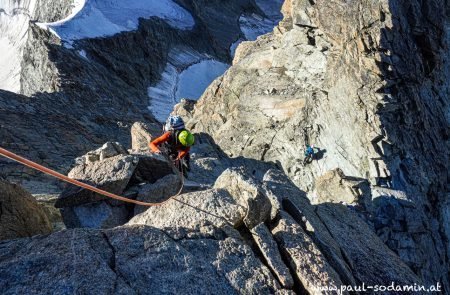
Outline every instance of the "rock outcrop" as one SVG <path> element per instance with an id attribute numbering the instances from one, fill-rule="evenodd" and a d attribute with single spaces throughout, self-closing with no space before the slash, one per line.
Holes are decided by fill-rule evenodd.
<path id="1" fill-rule="evenodd" d="M 131 128 L 131 149 L 136 151 L 145 152 L 149 150 L 148 144 L 155 138 L 162 133 L 162 126 L 157 123 L 150 124 L 146 124 L 142 122 L 135 122 Z"/>
<path id="2" fill-rule="evenodd" d="M 114 194 L 121 195 L 131 199 L 150 202 L 160 202 L 176 194 L 181 185 L 180 177 L 171 163 L 162 156 L 136 153 L 130 155 L 124 147 L 117 143 L 108 142 L 98 149 L 90 152 L 76 160 L 78 164 L 67 174 L 71 178 L 82 181 Z M 109 228 L 121 225 L 127 222 L 134 213 L 140 212 L 145 209 L 111 199 L 107 197 L 82 188 L 70 185 L 61 194 L 55 204 L 56 208 L 61 208 L 61 212 L 65 225 L 69 228 L 81 227 L 98 228 Z"/>
<path id="3" fill-rule="evenodd" d="M 13 60 L 7 54 L 1 66 L 6 68 L 14 61 L 17 65 L 12 73 L 16 78 L 11 92 L 0 90 L 0 105 L 2 126 L 0 133 L 2 146 L 63 173 L 69 171 L 74 158 L 107 141 L 117 141 L 129 146 L 130 139 L 129 128 L 135 122 L 157 122 L 149 114 L 148 88 L 160 81 L 172 50 L 182 48 L 179 67 L 186 68 L 182 58 L 192 52 L 206 59 L 213 59 L 230 64 L 230 46 L 241 38 L 242 33 L 239 24 L 239 17 L 244 13 L 261 12 L 253 0 L 226 1 L 222 3 L 199 0 L 191 1 L 176 1 L 191 15 L 197 24 L 190 30 L 181 30 L 170 25 L 164 20 L 157 17 L 141 18 L 136 29 L 103 38 L 81 39 L 69 44 L 63 42 L 54 35 L 37 25 L 35 21 L 46 22 L 64 18 L 72 10 L 71 1 L 7 1 L 7 14 L 19 13 L 25 19 L 20 24 L 12 23 L 11 27 L 23 29 L 10 31 L 10 26 L 2 27 L 11 37 L 11 44 L 20 43 L 20 48 Z M 49 193 L 48 189 L 40 187 L 40 174 L 0 158 L 0 169 L 7 179 L 16 181 L 34 193 Z M 58 193 L 62 187 L 54 181 L 51 193 Z M 14 52 L 14 48 L 5 47 L 8 52 Z M 7 16 L 1 9 L 2 18 Z M 30 13 L 36 7 L 36 13 Z"/>
<path id="4" fill-rule="evenodd" d="M 48 234 L 52 231 L 52 227 L 48 218 L 43 209 L 29 193 L 19 186 L 0 179 L 0 240 L 16 239 L 26 237 L 43 234 Z"/>
<path id="5" fill-rule="evenodd" d="M 0 275 L 0 287 L 8 293 L 20 292 L 24 288 L 38 292 L 43 285 L 52 290 L 60 290 L 62 280 L 66 288 L 83 290 L 94 285 L 99 292 L 113 292 L 119 290 L 133 290 L 141 293 L 179 291 L 189 293 L 211 292 L 265 294 L 283 293 L 334 294 L 333 291 L 324 291 L 319 288 L 340 288 L 344 285 L 379 284 L 417 284 L 422 282 L 395 252 L 391 251 L 359 215 L 343 205 L 331 203 L 312 205 L 304 193 L 295 186 L 280 170 L 268 170 L 262 178 L 251 176 L 243 166 L 224 171 L 211 189 L 182 194 L 159 206 L 154 206 L 135 216 L 125 225 L 111 229 L 72 229 L 55 233 L 43 238 L 36 237 L 0 243 L 0 268 L 9 270 Z M 32 261 L 40 261 L 51 266 L 44 269 L 36 276 Z M 69 271 L 73 260 L 77 262 L 76 271 Z M 90 217 L 78 215 L 88 222 Z M 10 263 L 9 257 L 17 257 Z M 24 253 L 24 248 L 33 250 Z M 182 287 L 174 282 L 183 282 Z"/>
<path id="6" fill-rule="evenodd" d="M 449 66 L 448 3 L 442 0 L 424 1 L 382 0 L 378 1 L 286 0 L 283 6 L 284 18 L 273 32 L 237 46 L 232 68 L 211 84 L 197 103 L 185 99 L 173 110 L 188 120 L 187 127 L 195 132 L 196 144 L 192 147 L 190 180 L 197 182 L 192 191 L 186 191 L 163 204 L 147 208 L 129 205 L 74 187 L 67 188 L 56 202 L 69 229 L 44 236 L 0 242 L 0 289 L 7 294 L 30 292 L 166 293 L 265 294 L 335 294 L 341 286 L 439 285 L 443 294 L 450 293 L 449 269 L 450 245 L 448 186 L 448 118 Z M 174 49 L 189 48 L 185 52 L 229 61 L 231 43 L 242 37 L 238 23 L 252 24 L 251 12 L 255 10 L 255 1 L 227 1 L 219 12 L 213 9 L 216 2 L 177 0 L 195 17 L 196 25 L 192 30 L 180 31 L 159 18 L 141 19 L 137 30 L 108 37 L 74 41 L 69 47 L 41 28 L 32 25 L 24 52 L 23 73 L 29 77 L 20 86 L 30 97 L 0 91 L 1 145 L 29 155 L 47 165 L 69 170 L 69 159 L 111 139 L 106 145 L 77 159 L 69 175 L 131 199 L 158 203 L 179 191 L 180 179 L 169 162 L 160 156 L 146 154 L 148 141 L 160 130 L 155 120 L 143 114 L 146 88 L 161 78 L 166 63 L 189 66 L 172 54 Z M 34 175 L 28 170 L 2 160 L 0 170 L 10 178 Z M 314 143 L 319 150 L 310 164 L 303 162 L 304 147 Z M 114 141 L 129 143 L 128 129 L 134 121 L 141 121 L 132 126 L 131 151 Z"/>
<path id="7" fill-rule="evenodd" d="M 313 199 L 319 195 L 312 194 L 318 177 L 330 170 L 339 169 L 346 175 L 346 183 L 340 189 L 353 187 L 348 182 L 366 181 L 361 187 L 382 187 L 395 192 L 387 192 L 378 197 L 361 191 L 343 195 L 333 194 L 320 200 L 349 204 L 364 203 L 377 221 L 377 232 L 391 249 L 395 252 L 427 283 L 440 282 L 450 291 L 448 276 L 448 247 L 450 239 L 448 235 L 448 196 L 447 175 L 449 159 L 446 149 L 448 138 L 448 100 L 444 99 L 449 91 L 448 38 L 444 1 L 398 1 L 394 0 L 349 2 L 292 0 L 285 2 L 283 8 L 284 18 L 272 33 L 260 37 L 254 42 L 244 42 L 237 49 L 233 65 L 225 74 L 210 85 L 193 109 L 188 126 L 195 131 L 210 134 L 214 142 L 230 157 L 242 157 L 275 163 L 283 169 L 291 179 Z M 314 161 L 308 165 L 303 165 L 303 152 L 309 143 L 321 148 Z"/>
<path id="8" fill-rule="evenodd" d="M 306 197 L 305 193 L 295 187 L 283 173 L 270 169 L 262 179 L 254 178 L 247 174 L 243 168 L 227 170 L 219 177 L 213 189 L 181 195 L 163 206 L 153 207 L 131 219 L 127 225 L 145 225 L 160 228 L 177 238 L 182 238 L 189 232 L 198 230 L 203 226 L 225 227 L 229 226 L 238 229 L 242 237 L 254 250 L 266 266 L 270 269 L 281 286 L 297 291 L 304 290 L 311 294 L 321 294 L 318 288 L 326 286 L 340 288 L 343 284 L 355 286 L 363 282 L 379 284 L 394 282 L 401 284 L 413 284 L 421 281 L 396 254 L 390 250 L 368 225 L 360 218 L 358 214 L 339 204 L 320 205 L 312 205 Z M 260 206 L 248 206 L 249 204 L 268 204 L 268 213 L 261 215 Z M 248 221 L 248 216 L 264 216 L 257 225 Z M 382 263 L 382 257 L 390 257 L 390 263 Z M 340 213 L 333 213 L 334 207 Z M 342 221 L 338 220 L 337 216 L 342 216 Z M 254 202 L 257 195 L 259 202 Z M 352 223 L 358 228 L 351 228 Z"/>
<path id="9" fill-rule="evenodd" d="M 169 293 L 192 294 L 274 294 L 280 287 L 267 268 L 258 260 L 250 249 L 240 239 L 228 236 L 223 230 L 210 227 L 202 227 L 199 231 L 181 238 L 174 238 L 169 234 L 162 230 L 147 226 L 127 226 L 104 231 L 83 229 L 76 229 L 59 232 L 43 238 L 38 237 L 0 243 L 0 287 L 5 294 L 54 292 L 55 293 L 73 292 L 92 293 L 162 294 Z M 47 266 L 38 272 L 34 266 L 38 264 Z M 20 260 L 10 261 L 10 256 L 17 256 Z"/>

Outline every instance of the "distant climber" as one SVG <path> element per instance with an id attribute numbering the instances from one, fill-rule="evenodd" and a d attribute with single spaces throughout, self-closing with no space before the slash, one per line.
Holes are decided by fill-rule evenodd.
<path id="1" fill-rule="evenodd" d="M 321 150 L 313 145 L 307 145 L 304 153 L 305 157 L 303 161 L 304 164 L 308 164 L 312 162 L 313 160 L 318 158 L 317 156 L 320 152 Z"/>
<path id="2" fill-rule="evenodd" d="M 167 150 L 169 157 L 185 176 L 187 178 L 187 172 L 190 171 L 190 153 L 189 155 L 190 148 L 194 143 L 194 137 L 192 133 L 185 129 L 185 125 L 183 119 L 179 116 L 169 116 L 169 117 L 164 127 L 164 134 L 150 142 L 149 146 L 153 153 L 161 153 L 160 147 L 163 143 Z"/>

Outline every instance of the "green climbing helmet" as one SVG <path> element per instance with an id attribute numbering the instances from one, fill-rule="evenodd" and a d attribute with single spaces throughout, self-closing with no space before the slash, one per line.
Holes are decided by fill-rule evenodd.
<path id="1" fill-rule="evenodd" d="M 178 136 L 178 139 L 181 144 L 188 147 L 192 146 L 194 143 L 194 138 L 193 134 L 186 130 L 184 130 L 180 132 Z"/>

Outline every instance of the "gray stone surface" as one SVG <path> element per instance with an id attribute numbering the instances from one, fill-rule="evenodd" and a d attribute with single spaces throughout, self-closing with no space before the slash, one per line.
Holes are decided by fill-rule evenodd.
<path id="1" fill-rule="evenodd" d="M 113 157 L 87 164 L 75 166 L 69 173 L 68 177 L 78 180 L 84 181 L 99 188 L 115 194 L 120 194 L 124 191 L 133 175 L 134 171 L 139 161 L 134 157 L 130 155 L 119 155 Z M 61 194 L 55 206 L 59 208 L 66 207 L 70 207 L 86 203 L 104 200 L 108 197 L 74 186 L 70 186 Z"/>
<path id="2" fill-rule="evenodd" d="M 149 202 L 162 202 L 166 200 L 171 197 L 175 196 L 181 189 L 182 182 L 180 176 L 176 174 L 171 174 L 161 178 L 152 184 L 149 183 L 145 184 L 138 188 L 138 194 L 136 200 L 140 201 Z M 149 208 L 142 206 L 135 206 L 134 215 L 141 213 Z"/>
<path id="3" fill-rule="evenodd" d="M 77 164 L 69 173 L 69 177 L 88 183 L 106 191 L 132 199 L 153 202 L 159 202 L 175 194 L 180 185 L 180 179 L 172 164 L 163 156 L 144 153 L 137 153 L 129 154 L 120 144 L 108 142 L 98 149 L 90 152 L 76 160 Z M 143 211 L 146 207 L 132 205 L 121 201 L 113 200 L 107 197 L 70 184 L 61 194 L 55 204 L 56 208 L 61 208 L 61 214 L 65 225 L 69 228 L 85 227 L 90 228 L 110 228 L 124 224 L 135 214 Z"/>
<path id="4" fill-rule="evenodd" d="M 420 283 L 421 279 L 408 268 L 404 262 L 382 242 L 363 220 L 345 206 L 337 204 L 322 204 L 317 206 L 317 214 L 327 227 L 333 238 L 337 242 L 348 262 L 356 279 L 367 284 L 382 284 L 387 281 L 402 285 L 411 285 Z"/>
<path id="5" fill-rule="evenodd" d="M 149 143 L 155 138 L 162 134 L 162 128 L 161 124 L 155 123 L 148 124 L 141 122 L 135 122 L 131 128 L 131 146 L 132 150 L 140 151 L 142 152 L 149 151 Z"/>
<path id="6" fill-rule="evenodd" d="M 105 38 L 84 39 L 74 43 L 71 48 L 62 45 L 58 38 L 26 19 L 22 26 L 29 27 L 25 36 L 19 36 L 23 53 L 20 62 L 21 68 L 17 81 L 22 95 L 0 90 L 0 104 L 2 123 L 0 137 L 3 146 L 66 174 L 70 170 L 73 158 L 86 152 L 107 141 L 117 141 L 128 146 L 131 140 L 129 131 L 133 123 L 138 121 L 147 124 L 157 122 L 149 114 L 148 108 L 149 102 L 147 88 L 160 80 L 168 59 L 168 54 L 172 49 L 182 47 L 225 63 L 230 63 L 230 47 L 241 35 L 238 19 L 242 13 L 260 12 L 252 0 L 236 0 L 219 3 L 200 0 L 191 1 L 179 0 L 180 4 L 191 13 L 197 24 L 192 30 L 177 30 L 158 18 L 142 19 L 137 30 L 126 32 Z M 36 13 L 27 11 L 30 1 L 15 2 L 10 6 L 21 7 L 15 13 L 30 14 L 30 19 L 46 22 L 61 19 L 70 11 L 69 1 L 46 1 L 35 1 L 38 7 Z M 50 193 L 30 179 L 46 179 L 37 173 L 1 159 L 0 169 L 9 179 L 18 181 L 33 193 Z M 53 181 L 53 190 L 57 192 L 62 188 L 58 182 Z M 82 49 L 86 53 L 87 59 L 79 54 Z"/>
<path id="7" fill-rule="evenodd" d="M 251 231 L 252 237 L 260 250 L 269 267 L 273 271 L 283 287 L 290 289 L 294 286 L 294 281 L 290 273 L 289 268 L 285 264 L 279 252 L 277 243 L 275 241 L 270 231 L 264 223 L 260 223 L 260 224 L 252 228 Z"/>
<path id="8" fill-rule="evenodd" d="M 371 201 L 370 188 L 369 183 L 364 179 L 355 179 L 347 178 L 339 168 L 334 170 L 328 171 L 316 179 L 314 192 L 310 198 L 313 204 L 317 204 L 329 202 L 332 203 L 342 203 L 354 205 L 365 204 Z"/>
<path id="9" fill-rule="evenodd" d="M 269 219 L 271 210 L 271 205 L 270 201 L 261 188 L 261 186 L 256 183 L 255 180 L 246 175 L 241 169 L 228 169 L 223 172 L 214 184 L 214 188 L 227 190 L 233 197 L 240 206 L 246 208 L 246 214 L 244 220 L 246 226 L 250 229 L 262 222 L 263 222 Z"/>
<path id="10" fill-rule="evenodd" d="M 4 294 L 32 293 L 77 293 L 157 294 L 175 293 L 180 294 L 273 294 L 280 288 L 268 269 L 256 258 L 248 246 L 244 245 L 240 239 L 229 237 L 219 229 L 176 240 L 163 231 L 147 226 L 131 226 L 102 231 L 98 230 L 76 229 L 58 232 L 48 236 L 23 239 L 11 242 L 0 242 L 0 288 Z M 36 272 L 36 265 L 46 265 Z"/>
<path id="11" fill-rule="evenodd" d="M 287 213 L 280 211 L 280 219 L 272 231 L 274 237 L 278 242 L 280 246 L 282 254 L 285 256 L 298 279 L 309 294 L 334 294 L 334 292 L 325 292 L 315 289 L 319 286 L 327 286 L 333 288 L 339 288 L 342 284 L 339 276 L 329 264 L 325 257 L 311 239 L 304 231 Z"/>
<path id="12" fill-rule="evenodd" d="M 41 234 L 49 234 L 52 230 L 52 226 L 44 210 L 29 193 L 18 185 L 10 183 L 0 178 L 0 240 L 16 239 Z"/>
<path id="13" fill-rule="evenodd" d="M 211 224 L 218 227 L 222 227 L 228 225 L 236 228 L 242 225 L 245 215 L 245 208 L 238 204 L 234 198 L 226 190 L 210 189 L 208 190 L 183 194 L 173 199 L 169 202 L 162 206 L 151 207 L 141 214 L 137 215 L 128 222 L 129 225 L 140 224 L 161 228 L 178 228 L 195 229 L 202 223 Z"/>
<path id="14" fill-rule="evenodd" d="M 316 207 L 312 205 L 306 196 L 306 194 L 299 189 L 282 173 L 276 170 L 269 170 L 264 176 L 264 185 L 267 195 L 273 196 L 274 202 L 279 203 L 278 207 L 288 212 L 314 241 L 322 253 L 326 256 L 328 261 L 331 265 L 339 274 L 342 281 L 348 285 L 355 285 L 356 281 L 353 275 L 350 267 L 347 263 L 341 251 L 340 247 L 333 238 L 325 225 L 316 213 Z"/>
<path id="15" fill-rule="evenodd" d="M 370 1 L 286 1 L 283 7 L 284 19 L 271 34 L 260 37 L 254 42 L 245 42 L 239 46 L 231 68 L 208 88 L 195 106 L 188 124 L 194 131 L 208 133 L 225 154 L 233 158 L 243 157 L 275 163 L 282 168 L 295 184 L 308 193 L 312 192 L 317 178 L 327 171 L 340 168 L 347 177 L 368 179 L 372 186 L 383 186 L 404 192 L 415 209 L 404 209 L 410 216 L 420 216 L 406 222 L 408 226 L 385 229 L 397 233 L 392 236 L 384 235 L 386 243 L 406 261 L 429 285 L 441 280 L 449 291 L 448 258 L 442 249 L 446 249 L 450 239 L 441 235 L 449 222 L 446 212 L 448 162 L 448 102 L 445 98 L 449 90 L 449 32 L 446 13 L 447 1 L 398 1 L 394 0 Z M 303 165 L 303 153 L 307 144 L 313 144 L 322 150 L 318 158 L 307 165 Z M 401 248 L 396 239 L 401 231 L 406 240 L 408 235 L 420 234 L 413 247 Z M 347 193 L 342 199 L 335 194 L 333 202 L 353 201 Z"/>
<path id="16" fill-rule="evenodd" d="M 185 102 L 175 108 L 189 120 L 186 125 L 198 134 L 192 153 L 193 179 L 210 187 L 226 168 L 245 166 L 252 177 L 227 171 L 213 189 L 182 195 L 162 206 L 151 208 L 132 219 L 129 226 L 109 231 L 70 230 L 50 236 L 0 243 L 0 288 L 10 293 L 41 292 L 44 284 L 51 290 L 85 291 L 90 277 L 99 278 L 94 293 L 118 293 L 145 292 L 149 287 L 165 293 L 180 292 L 179 281 L 199 281 L 199 276 L 180 273 L 179 269 L 211 270 L 205 280 L 206 290 L 227 293 L 275 293 L 280 290 L 275 278 L 251 250 L 244 234 L 264 220 L 270 228 L 277 226 L 276 241 L 283 254 L 289 256 L 289 269 L 304 279 L 295 291 L 310 290 L 322 281 L 387 284 L 393 281 L 401 284 L 442 282 L 445 294 L 450 290 L 448 275 L 449 262 L 448 139 L 449 46 L 448 3 L 442 0 L 316 1 L 287 0 L 283 7 L 284 18 L 272 33 L 238 46 L 232 66 L 224 76 L 214 81 L 195 105 Z M 73 50 L 63 47 L 56 38 L 34 26 L 30 28 L 24 54 L 21 91 L 31 97 L 0 91 L 1 145 L 64 173 L 68 171 L 73 158 L 109 140 L 130 143 L 129 128 L 134 121 L 152 123 L 147 114 L 147 87 L 158 81 L 168 59 L 168 52 L 176 46 L 184 46 L 223 61 L 229 61 L 229 46 L 241 36 L 238 18 L 243 13 L 255 10 L 254 1 L 225 1 L 217 11 L 217 1 L 178 1 L 195 16 L 197 26 L 190 32 L 177 31 L 158 19 L 141 20 L 139 30 L 110 37 L 75 42 Z M 123 212 L 103 214 L 118 208 L 115 202 L 75 206 L 84 225 L 99 224 L 98 220 L 122 219 Z M 128 194 L 134 197 L 140 194 L 136 188 L 147 182 L 159 188 L 161 175 L 146 167 L 156 158 L 142 155 L 129 182 Z M 49 186 L 36 186 L 37 173 L 1 158 L 0 172 L 48 194 Z M 323 150 L 309 166 L 302 163 L 305 144 L 314 144 Z M 264 176 L 263 162 L 270 162 L 283 170 L 290 179 L 271 171 Z M 171 245 L 141 257 L 142 249 L 151 251 L 157 240 Z M 353 191 L 358 182 L 366 178 L 371 186 L 370 191 Z M 346 175 L 320 178 L 325 172 L 338 168 Z M 96 165 L 101 155 L 93 153 L 82 164 Z M 161 283 L 153 279 L 160 269 L 168 270 Z M 200 293 L 192 284 L 185 284 L 186 293 Z M 308 198 L 318 197 L 318 205 L 312 206 Z M 214 248 L 213 244 L 224 239 L 223 248 Z M 76 52 L 82 49 L 86 51 L 88 61 Z M 193 249 L 193 256 L 175 255 Z M 39 250 L 29 254 L 23 248 L 35 249 Z M 343 202 L 356 206 L 347 207 L 337 204 Z M 70 282 L 63 286 L 57 278 Z M 55 255 L 62 263 L 53 264 Z"/>

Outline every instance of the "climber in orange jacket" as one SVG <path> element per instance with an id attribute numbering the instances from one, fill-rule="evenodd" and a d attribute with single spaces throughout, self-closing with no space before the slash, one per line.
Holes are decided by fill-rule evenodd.
<path id="1" fill-rule="evenodd" d="M 185 159 L 184 163 L 188 172 L 190 168 L 189 165 L 190 159 L 189 154 L 190 148 L 194 143 L 194 137 L 192 133 L 185 129 L 183 120 L 178 116 L 170 116 L 164 128 L 166 131 L 163 135 L 155 139 L 149 143 L 150 150 L 154 153 L 161 153 L 159 147 L 164 143 L 168 151 L 169 158 L 175 161 L 180 161 L 181 159 Z"/>

